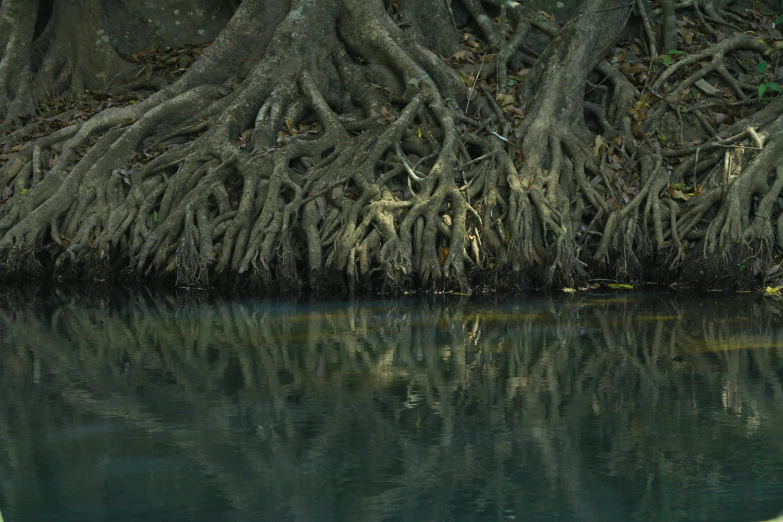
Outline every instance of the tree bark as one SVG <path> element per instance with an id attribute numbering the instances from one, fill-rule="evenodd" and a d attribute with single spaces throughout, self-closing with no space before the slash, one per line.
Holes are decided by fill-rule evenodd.
<path id="1" fill-rule="evenodd" d="M 677 29 L 676 14 L 674 4 L 674 0 L 663 0 L 662 4 L 663 18 L 663 40 L 664 52 L 668 52 L 673 50 L 677 50 L 678 36 Z"/>
<path id="2" fill-rule="evenodd" d="M 123 73 L 129 73 L 131 66 L 122 59 L 110 44 L 110 36 L 106 31 L 103 12 L 103 0 L 61 0 L 55 3 L 55 8 L 49 23 L 53 25 L 46 54 L 38 68 L 35 88 L 37 97 L 56 98 L 59 94 L 69 90 L 75 93 L 80 93 L 86 89 L 103 91 Z"/>
<path id="3" fill-rule="evenodd" d="M 30 87 L 31 66 L 30 57 L 31 47 L 38 7 L 38 0 L 4 0 L 0 6 L 0 47 L 2 54 L 0 61 L 0 119 L 3 120 L 0 127 L 6 129 L 21 123 L 22 118 L 31 116 L 36 111 Z"/>

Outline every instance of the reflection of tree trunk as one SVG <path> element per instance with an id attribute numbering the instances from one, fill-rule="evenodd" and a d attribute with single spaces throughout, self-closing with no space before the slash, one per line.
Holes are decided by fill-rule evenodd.
<path id="1" fill-rule="evenodd" d="M 22 503 L 18 500 L 21 495 L 17 487 L 27 470 L 21 463 L 32 461 L 29 439 L 20 440 L 16 439 L 9 434 L 10 420 L 10 408 L 0 396 L 0 442 L 2 449 L 0 464 L 0 494 L 6 501 L 10 509 L 16 511 Z"/>
<path id="2" fill-rule="evenodd" d="M 234 441 L 214 441 L 204 440 L 203 436 L 190 430 L 172 430 L 170 425 L 162 422 L 144 411 L 140 406 L 121 400 L 92 397 L 89 392 L 75 388 L 62 389 L 62 396 L 69 405 L 81 411 L 107 419 L 120 419 L 129 426 L 138 429 L 160 441 L 178 447 L 203 467 L 203 473 L 214 476 L 235 509 L 246 509 L 250 507 L 255 496 L 252 487 L 240 476 L 236 475 L 230 467 L 226 465 L 219 449 L 220 442 L 229 443 Z M 203 442 L 194 444 L 194 440 Z"/>

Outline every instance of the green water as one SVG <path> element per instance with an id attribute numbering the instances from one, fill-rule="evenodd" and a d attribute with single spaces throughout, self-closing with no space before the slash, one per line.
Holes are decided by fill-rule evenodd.
<path id="1" fill-rule="evenodd" d="M 14 299 L 0 305 L 0 507 L 6 522 L 50 521 L 509 521 L 754 521 L 775 517 L 783 505 L 783 305 L 761 299 L 607 295 L 588 298 L 363 302 L 294 305 L 269 302 L 194 303 L 192 298 L 114 297 L 105 301 L 60 297 Z"/>

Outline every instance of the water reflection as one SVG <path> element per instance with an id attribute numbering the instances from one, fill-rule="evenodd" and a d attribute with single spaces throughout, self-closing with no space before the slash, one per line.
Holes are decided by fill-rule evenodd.
<path id="1" fill-rule="evenodd" d="M 16 301 L 0 307 L 0 507 L 7 522 L 34 520 L 299 520 L 303 521 L 556 520 L 602 521 L 651 520 L 758 520 L 772 517 L 783 505 L 783 357 L 783 326 L 778 305 L 756 299 L 717 300 L 650 297 L 478 302 L 409 301 L 308 305 L 255 302 L 187 305 L 171 299 L 137 296 L 104 302 L 57 298 Z"/>

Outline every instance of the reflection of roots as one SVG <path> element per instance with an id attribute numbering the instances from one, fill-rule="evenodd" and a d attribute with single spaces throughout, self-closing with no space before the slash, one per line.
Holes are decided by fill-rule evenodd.
<path id="1" fill-rule="evenodd" d="M 781 397 L 776 371 L 780 368 L 779 313 L 758 313 L 737 322 L 736 309 L 719 300 L 704 299 L 703 307 L 686 307 L 673 301 L 604 299 L 558 306 L 530 306 L 519 313 L 465 300 L 388 303 L 383 306 L 310 306 L 304 315 L 279 302 L 201 307 L 202 292 L 179 292 L 169 299 L 139 295 L 106 305 L 105 299 L 52 299 L 44 309 L 31 299 L 1 297 L 0 323 L 6 341 L 1 350 L 7 384 L 3 391 L 2 420 L 6 425 L 13 412 L 38 406 L 36 422 L 57 419 L 63 404 L 76 415 L 131 424 L 149 441 L 177 445 L 206 469 L 221 469 L 214 481 L 237 506 L 248 502 L 247 474 L 225 467 L 224 447 L 234 448 L 244 461 L 255 463 L 256 483 L 278 485 L 277 469 L 291 464 L 286 484 L 312 483 L 312 476 L 327 476 L 334 470 L 333 454 L 365 424 L 355 456 L 390 447 L 401 484 L 419 486 L 423 477 L 437 476 L 443 454 L 423 444 L 412 444 L 420 430 L 415 406 L 422 410 L 423 425 L 456 452 L 473 454 L 472 462 L 456 463 L 454 468 L 480 483 L 515 480 L 514 472 L 480 464 L 517 452 L 531 452 L 532 463 L 554 483 L 568 485 L 567 499 L 584 520 L 601 520 L 600 509 L 581 494 L 591 490 L 582 482 L 590 473 L 579 450 L 585 433 L 595 429 L 595 416 L 602 413 L 605 425 L 618 432 L 642 424 L 652 430 L 648 437 L 623 437 L 601 453 L 614 462 L 622 480 L 636 480 L 653 469 L 683 465 L 694 482 L 709 474 L 729 488 L 725 457 L 706 444 L 686 445 L 669 421 L 679 411 L 676 402 L 659 400 L 673 389 L 693 389 L 694 367 L 719 372 L 726 379 L 709 385 L 724 390 L 724 408 L 701 412 L 699 419 L 717 419 L 729 438 L 766 444 L 765 434 L 749 434 L 746 417 L 737 414 L 740 407 L 754 417 Z M 85 383 L 105 383 L 133 377 L 177 404 L 184 417 L 201 419 L 215 389 L 225 389 L 231 375 L 241 396 L 264 398 L 267 405 L 248 413 L 253 430 L 217 430 L 207 439 L 196 426 L 171 431 L 135 386 L 118 386 L 113 394 L 102 394 L 58 380 L 46 388 L 63 400 L 37 400 L 24 376 L 35 376 L 36 367 L 79 376 Z M 411 487 L 399 487 L 384 495 L 385 516 L 403 515 Z M 504 440 L 504 446 L 477 443 L 461 434 L 486 413 L 494 422 L 473 434 Z M 326 480 L 325 494 L 303 495 L 302 505 L 315 512 L 324 496 L 338 497 L 342 492 Z M 518 439 L 518 419 L 507 413 L 512 406 L 516 415 L 541 420 L 530 438 Z M 309 454 L 307 468 L 296 470 L 303 439 L 319 441 L 319 451 Z M 437 492 L 442 498 L 464 501 L 464 488 L 446 482 Z M 209 417 L 227 425 L 235 420 L 235 408 L 216 408 Z M 354 503 L 377 504 L 375 493 L 356 491 Z M 25 440 L 12 438 L 8 450 L 24 459 Z M 454 414 L 454 424 L 443 423 L 432 413 L 439 408 Z M 736 350 L 742 339 L 771 348 L 760 350 Z M 478 490 L 473 497 L 481 508 L 490 494 Z M 156 368 L 156 373 L 140 381 L 138 368 Z M 692 328 L 684 318 L 695 314 L 703 328 Z M 699 434 L 710 435 L 713 423 L 703 422 Z M 585 350 L 585 335 L 600 349 Z M 319 422 L 296 422 L 309 417 Z M 388 412 L 401 412 L 399 420 Z"/>

